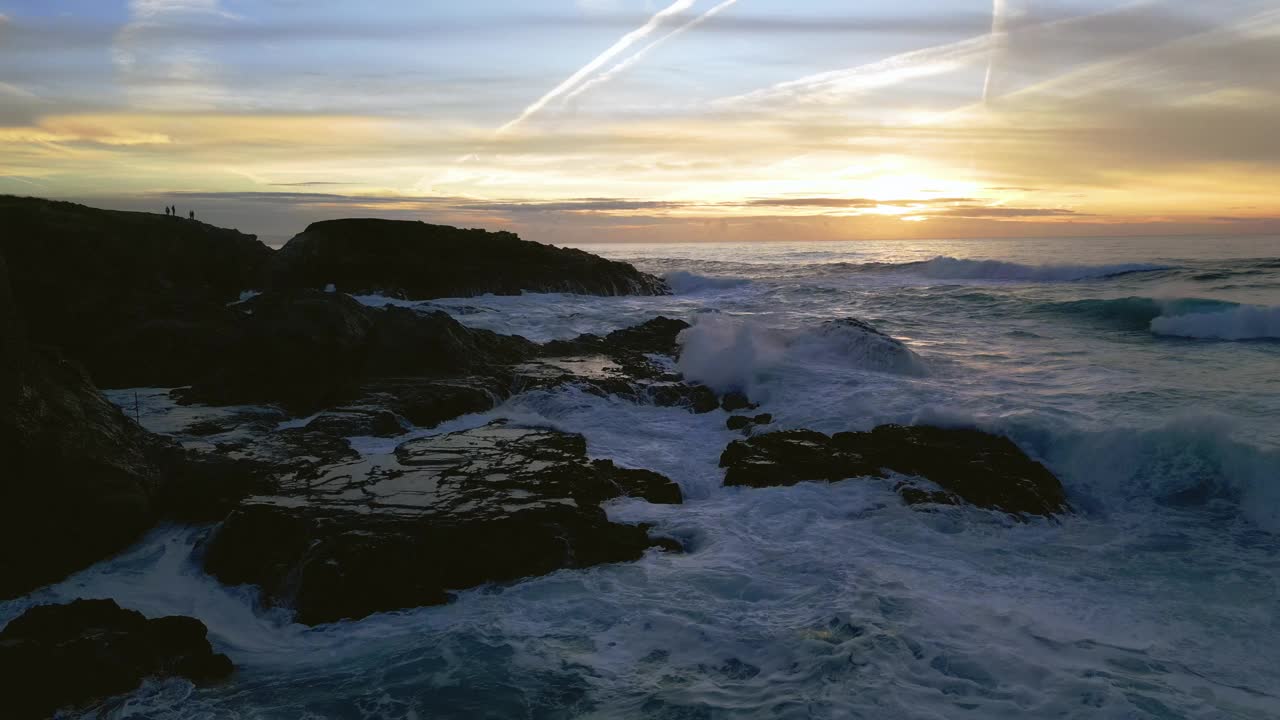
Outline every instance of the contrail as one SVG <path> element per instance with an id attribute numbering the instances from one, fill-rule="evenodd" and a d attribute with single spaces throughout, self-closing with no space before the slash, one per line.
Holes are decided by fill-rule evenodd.
<path id="1" fill-rule="evenodd" d="M 718 5 L 710 9 L 702 15 L 697 17 L 647 45 L 603 73 L 576 88 L 564 98 L 567 103 L 592 88 L 608 82 L 616 76 L 625 72 L 651 52 L 665 43 L 695 28 L 736 3 L 739 0 L 725 0 Z"/>
<path id="2" fill-rule="evenodd" d="M 983 89 L 983 102 L 986 103 L 989 99 L 996 67 L 999 56 L 1007 35 L 1007 0 L 993 0 L 992 25 L 990 36 L 990 44 L 991 44 Z"/>
<path id="3" fill-rule="evenodd" d="M 579 70 L 559 85 L 530 105 L 516 118 L 500 128 L 497 133 L 501 134 L 513 129 L 560 96 L 576 87 L 582 80 L 636 43 L 648 36 L 670 16 L 683 12 L 692 6 L 697 0 L 678 0 L 654 15 L 646 24 L 624 36 L 616 43 Z"/>

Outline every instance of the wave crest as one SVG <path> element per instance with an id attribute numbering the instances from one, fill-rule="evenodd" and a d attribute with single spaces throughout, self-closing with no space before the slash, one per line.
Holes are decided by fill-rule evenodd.
<path id="1" fill-rule="evenodd" d="M 1242 340 L 1280 339 L 1280 306 L 1264 306 L 1245 305 L 1214 312 L 1202 312 L 1156 317 L 1150 323 L 1151 332 L 1161 335 L 1193 338 L 1237 341 Z"/>
<path id="2" fill-rule="evenodd" d="M 706 276 L 684 271 L 672 271 L 664 275 L 664 279 L 675 294 L 683 295 L 712 290 L 721 290 L 745 285 L 751 282 L 744 278 L 717 276 Z"/>
<path id="3" fill-rule="evenodd" d="M 1171 269 L 1166 266 L 1142 263 L 1132 263 L 1101 265 L 1031 265 L 995 260 L 977 260 L 940 256 L 923 262 L 909 263 L 898 266 L 936 279 L 1027 281 L 1036 282 L 1066 282 L 1109 278 L 1137 273 L 1152 272 Z"/>
<path id="4" fill-rule="evenodd" d="M 1128 330 L 1150 330 L 1151 322 L 1163 316 L 1171 317 L 1193 313 L 1215 312 L 1237 308 L 1239 304 L 1226 301 L 1195 298 L 1161 299 L 1131 296 L 1122 298 L 1090 299 L 1045 303 L 1035 308 L 1043 312 L 1101 322 Z"/>
<path id="5" fill-rule="evenodd" d="M 772 328 L 753 320 L 717 314 L 702 316 L 679 336 L 681 351 L 677 367 L 686 379 L 704 384 L 720 392 L 736 390 L 750 393 L 758 381 L 770 373 L 787 365 L 807 365 L 813 363 L 831 363 L 865 370 L 910 375 L 923 375 L 927 371 L 924 361 L 902 342 L 859 320 L 848 318 L 825 322 L 814 328 L 796 330 Z"/>

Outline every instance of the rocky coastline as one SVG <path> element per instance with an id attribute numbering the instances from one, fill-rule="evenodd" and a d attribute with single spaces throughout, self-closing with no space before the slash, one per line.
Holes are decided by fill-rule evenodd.
<path id="1" fill-rule="evenodd" d="M 543 343 L 464 326 L 445 313 L 363 305 L 351 296 L 373 294 L 416 300 L 492 293 L 557 292 L 609 295 L 670 293 L 663 280 L 584 252 L 523 241 L 514 235 L 417 223 L 358 219 L 315 223 L 276 252 L 246 234 L 167 216 L 114 212 L 37 199 L 0 197 L 0 422 L 5 478 L 0 484 L 0 599 L 21 596 L 122 551 L 162 520 L 209 527 L 197 564 L 220 583 L 258 587 L 264 605 L 289 609 L 298 623 L 319 624 L 449 601 L 454 591 L 575 568 L 635 560 L 649 552 L 684 552 L 678 540 L 608 518 L 603 503 L 626 496 L 669 505 L 683 502 L 680 485 L 655 472 L 593 457 L 583 436 L 501 420 L 470 430 L 422 436 L 409 433 L 495 407 L 517 393 L 571 384 L 589 393 L 702 413 L 755 411 L 752 399 L 689 382 L 672 369 L 687 322 L 662 316 L 612 333 Z M 748 488 L 891 477 L 904 502 L 922 509 L 962 503 L 1024 519 L 1071 513 L 1061 482 L 1009 440 L 968 429 L 886 426 L 865 433 L 771 430 L 772 414 L 749 412 L 716 420 L 745 435 L 724 450 L 725 485 Z M 230 675 L 232 660 L 213 654 L 199 621 L 189 618 L 151 619 L 96 599 L 35 608 L 0 631 L 0 666 L 23 668 L 9 673 L 19 717 L 35 717 L 131 690 L 145 677 L 176 675 L 207 683 Z M 224 409 L 215 418 L 153 434 L 102 395 L 99 388 L 163 388 L 172 404 Z M 68 663 L 89 673 L 108 657 L 120 667 L 110 682 L 56 688 L 46 676 Z M 352 448 L 351 437 L 386 437 L 390 451 L 371 455 Z"/>

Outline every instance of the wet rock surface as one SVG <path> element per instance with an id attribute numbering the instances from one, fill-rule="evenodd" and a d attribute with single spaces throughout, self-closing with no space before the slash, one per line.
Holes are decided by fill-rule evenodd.
<path id="1" fill-rule="evenodd" d="M 56 350 L 28 342 L 23 333 L 24 323 L 9 294 L 4 262 L 0 258 L 0 459 L 0 599 L 15 596 L 50 582 L 125 548 L 162 517 L 180 519 L 207 518 L 209 513 L 224 513 L 252 487 L 252 475 L 230 460 L 186 452 L 171 441 L 147 432 L 100 393 L 82 368 Z"/>
<path id="2" fill-rule="evenodd" d="M 806 481 L 835 481 L 858 477 L 886 477 L 886 471 L 927 480 L 927 484 L 907 479 L 895 488 L 908 504 L 968 504 L 1018 515 L 1048 516 L 1070 511 L 1062 484 L 1042 465 L 1029 458 L 1009 439 L 975 430 L 917 426 L 884 425 L 869 432 L 844 432 L 830 436 L 810 430 L 792 430 L 763 434 L 731 443 L 721 455 L 720 466 L 726 468 L 725 485 L 758 487 L 787 486 Z"/>
<path id="3" fill-rule="evenodd" d="M 671 545 L 649 538 L 646 527 L 609 522 L 599 503 L 625 495 L 668 504 L 682 501 L 678 485 L 651 471 L 619 468 L 609 461 L 588 459 L 583 437 L 544 429 L 528 429 L 497 423 L 476 429 L 406 442 L 386 456 L 358 457 L 324 467 L 319 474 L 282 481 L 274 495 L 250 497 L 226 519 L 210 539 L 205 556 L 205 569 L 225 583 L 261 585 L 266 601 L 294 608 L 298 621 L 313 624 L 364 616 L 374 612 L 446 602 L 450 591 L 602 563 L 635 560 L 653 545 Z"/>
<path id="4" fill-rule="evenodd" d="M 771 424 L 773 421 L 773 415 L 768 413 L 763 413 L 754 416 L 742 415 L 734 415 L 729 417 L 726 421 L 726 428 L 730 430 L 740 431 L 744 431 L 750 434 L 756 427 Z"/>
<path id="5" fill-rule="evenodd" d="M 690 326 L 684 321 L 659 316 L 642 324 L 618 330 L 604 336 L 585 334 L 571 340 L 549 342 L 539 347 L 539 359 L 514 368 L 516 380 L 525 389 L 548 388 L 563 384 L 573 384 L 593 394 L 622 396 L 638 402 L 670 407 L 685 407 L 696 413 L 710 412 L 719 406 L 715 392 L 704 386 L 685 383 L 670 361 L 679 353 L 678 334 Z"/>
<path id="6" fill-rule="evenodd" d="M 314 223 L 282 248 L 273 261 L 272 286 L 279 288 L 323 288 L 332 283 L 340 291 L 358 294 L 375 293 L 413 299 L 473 296 L 483 294 L 511 295 L 523 292 L 566 292 L 596 295 L 653 295 L 670 294 L 664 282 L 625 263 L 606 260 L 583 251 L 524 241 L 512 233 L 468 230 L 419 222 L 370 219 L 347 219 Z"/>
<path id="7" fill-rule="evenodd" d="M 77 600 L 68 604 L 35 606 L 0 630 L 0 699 L 5 717 L 19 720 L 50 717 L 58 709 L 80 707 L 137 689 L 145 678 L 182 677 L 197 682 L 215 681 L 229 676 L 234 669 L 229 657 L 212 652 L 205 625 L 194 618 L 178 616 L 150 619 L 135 611 L 122 609 L 112 600 Z"/>

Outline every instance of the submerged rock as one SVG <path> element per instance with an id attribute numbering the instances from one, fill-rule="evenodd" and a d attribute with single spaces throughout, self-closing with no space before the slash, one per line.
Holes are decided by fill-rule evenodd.
<path id="1" fill-rule="evenodd" d="M 200 683 L 229 677 L 234 668 L 227 656 L 213 653 L 204 624 L 194 618 L 179 616 L 148 619 L 136 611 L 121 609 L 113 600 L 79 600 L 63 605 L 44 605 L 31 608 L 0 631 L 0 699 L 5 717 L 17 720 L 48 717 L 61 708 L 76 708 L 135 690 L 146 678 L 183 677 Z"/>
<path id="2" fill-rule="evenodd" d="M 664 282 L 625 263 L 607 260 L 583 251 L 524 241 L 510 232 L 492 232 L 416 222 L 373 219 L 346 219 L 314 223 L 284 246 L 273 260 L 273 287 L 320 289 L 332 284 L 337 291 L 360 294 L 375 293 L 414 299 L 473 296 L 482 294 L 513 295 L 523 292 L 566 292 L 596 295 L 653 295 L 670 294 Z"/>
<path id="3" fill-rule="evenodd" d="M 388 456 L 355 459 L 328 467 L 317 476 L 282 483 L 275 495 L 251 497 L 229 516 L 210 538 L 205 556 L 205 569 L 226 584 L 259 584 L 268 603 L 293 607 L 300 622 L 314 624 L 359 617 L 381 611 L 447 602 L 450 591 L 548 573 L 555 570 L 638 559 L 649 546 L 671 544 L 649 538 L 646 526 L 611 523 L 599 504 L 625 494 L 663 503 L 681 503 L 679 486 L 654 472 L 619 468 L 609 461 L 588 459 L 583 437 L 544 429 L 521 429 L 497 422 L 481 428 L 406 442 Z"/>
<path id="4" fill-rule="evenodd" d="M 1013 514 L 1049 516 L 1070 510 L 1061 482 L 1041 464 L 1029 458 L 1009 439 L 975 430 L 919 426 L 884 425 L 869 432 L 844 432 L 830 436 L 809 430 L 792 430 L 764 434 L 731 443 L 721 455 L 720 466 L 726 468 L 725 485 L 758 487 L 787 486 L 806 481 L 835 481 L 857 477 L 885 477 L 885 471 L 926 479 L 936 487 L 908 480 L 898 484 L 897 489 L 907 503 L 970 504 Z"/>

